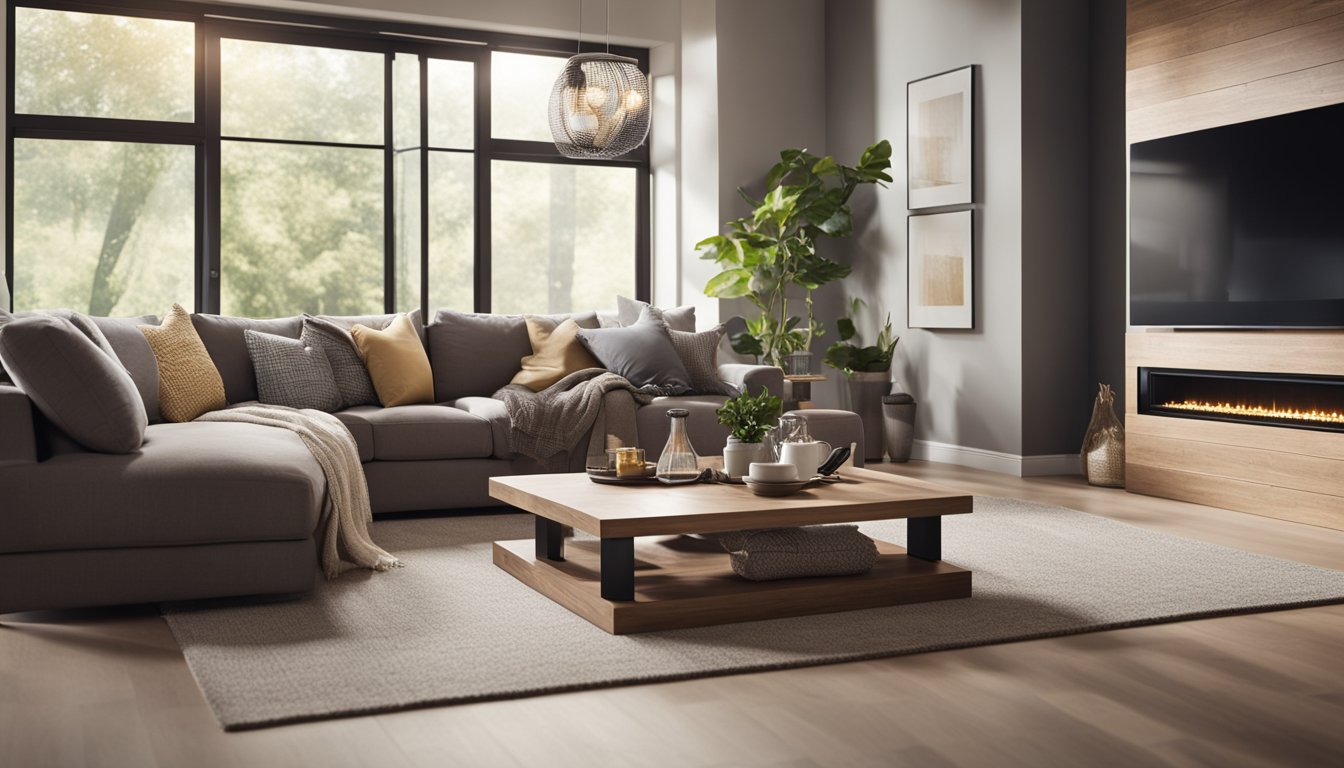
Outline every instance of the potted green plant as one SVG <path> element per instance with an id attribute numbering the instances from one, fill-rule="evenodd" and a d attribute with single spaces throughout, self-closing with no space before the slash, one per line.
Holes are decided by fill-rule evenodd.
<path id="1" fill-rule="evenodd" d="M 836 323 L 839 339 L 828 348 L 823 359 L 826 364 L 843 372 L 847 379 L 852 410 L 860 416 L 864 430 L 866 459 L 882 459 L 884 452 L 884 437 L 882 399 L 891 389 L 891 365 L 899 337 L 894 335 L 889 313 L 874 345 L 860 346 L 854 322 L 850 317 L 839 318 Z M 862 306 L 861 300 L 854 299 L 851 304 L 851 315 L 857 315 Z"/>
<path id="2" fill-rule="evenodd" d="M 718 422 L 730 428 L 730 434 L 724 449 L 724 472 L 735 479 L 746 475 L 752 462 L 770 461 L 763 438 L 777 424 L 781 414 L 782 402 L 780 398 L 770 394 L 763 386 L 757 397 L 745 392 L 728 400 L 716 412 Z"/>
<path id="3" fill-rule="evenodd" d="M 704 290 L 708 296 L 722 299 L 747 298 L 761 313 L 747 320 L 747 329 L 730 339 L 736 352 L 758 356 L 769 364 L 782 366 L 786 355 L 809 350 L 813 337 L 825 333 L 813 314 L 813 292 L 822 285 L 847 276 L 852 268 L 817 254 L 815 241 L 822 236 L 847 237 L 853 232 L 852 214 L 847 202 L 859 185 L 889 183 L 891 144 L 884 139 L 866 149 L 854 167 L 841 165 L 831 156 L 817 157 L 802 149 L 783 150 L 780 161 L 767 173 L 764 199 L 757 201 L 739 188 L 739 194 L 754 208 L 750 215 L 726 223 L 726 233 L 705 238 L 695 246 L 705 259 L 714 261 L 722 270 L 708 281 Z M 790 301 L 803 303 L 804 315 L 790 313 Z"/>

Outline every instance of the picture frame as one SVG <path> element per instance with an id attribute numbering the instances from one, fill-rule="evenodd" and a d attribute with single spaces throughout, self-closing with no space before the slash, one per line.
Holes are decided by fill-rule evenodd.
<path id="1" fill-rule="evenodd" d="M 911 210 L 973 203 L 973 164 L 973 97 L 974 65 L 907 82 L 907 207 Z"/>
<path id="2" fill-rule="evenodd" d="M 912 328 L 941 329 L 972 329 L 974 325 L 974 277 L 973 210 L 908 215 L 907 240 L 907 327 Z"/>

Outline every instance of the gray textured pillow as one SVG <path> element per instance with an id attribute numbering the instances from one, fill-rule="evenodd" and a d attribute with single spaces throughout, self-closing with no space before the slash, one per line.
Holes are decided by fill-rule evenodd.
<path id="1" fill-rule="evenodd" d="M 875 543 L 860 532 L 856 525 L 819 525 L 814 526 L 734 532 L 718 537 L 721 544 L 729 553 L 732 569 L 741 577 L 756 581 L 818 576 L 866 574 L 875 564 L 879 555 Z"/>
<path id="2" fill-rule="evenodd" d="M 720 379 L 718 373 L 718 356 L 719 346 L 724 333 L 724 325 L 719 325 L 714 328 L 701 332 L 687 332 L 670 330 L 670 337 L 678 355 L 688 373 L 691 390 L 690 394 L 721 395 L 734 396 L 738 394 L 735 388 Z"/>
<path id="3" fill-rule="evenodd" d="M 341 394 L 334 380 L 332 369 L 325 354 L 321 349 L 305 346 L 301 340 L 246 329 L 243 334 L 256 376 L 258 398 L 262 403 L 332 412 L 341 408 Z"/>
<path id="4" fill-rule="evenodd" d="M 71 438 L 90 450 L 107 453 L 129 453 L 138 450 L 142 443 L 147 421 L 144 405 L 133 381 L 120 362 L 97 346 L 68 320 L 52 316 L 38 315 L 11 320 L 0 334 L 0 359 L 17 384 L 48 419 Z"/>
<path id="5" fill-rule="evenodd" d="M 302 320 L 300 316 L 272 319 L 257 319 L 219 315 L 196 313 L 191 315 L 192 323 L 222 380 L 227 401 L 233 403 L 252 401 L 260 399 L 256 384 L 257 378 L 244 336 L 246 329 L 297 340 L 301 332 Z"/>
<path id="6" fill-rule="evenodd" d="M 320 350 L 325 354 L 330 365 L 335 384 L 340 394 L 342 409 L 361 405 L 378 404 L 377 396 L 367 369 L 359 355 L 349 331 L 337 324 L 322 318 L 305 315 L 300 341 L 303 345 Z"/>
<path id="7" fill-rule="evenodd" d="M 684 394 L 691 390 L 690 376 L 678 355 L 661 314 L 657 309 L 646 306 L 641 311 L 638 321 L 628 327 L 600 329 L 579 329 L 579 339 L 606 369 L 627 379 L 636 387 L 655 386 L 672 395 Z"/>
<path id="8" fill-rule="evenodd" d="M 669 330 L 676 330 L 686 332 L 694 332 L 696 328 L 695 307 L 690 305 L 659 310 Z M 642 309 L 652 306 L 646 302 L 617 295 L 617 321 L 622 326 L 629 326 L 634 324 L 638 321 Z"/>

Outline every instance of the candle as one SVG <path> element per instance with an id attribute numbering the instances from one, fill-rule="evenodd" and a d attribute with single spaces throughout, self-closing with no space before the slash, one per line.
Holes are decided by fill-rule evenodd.
<path id="1" fill-rule="evenodd" d="M 629 447 L 616 450 L 616 473 L 618 478 L 641 477 L 645 475 L 645 454 L 644 449 Z"/>

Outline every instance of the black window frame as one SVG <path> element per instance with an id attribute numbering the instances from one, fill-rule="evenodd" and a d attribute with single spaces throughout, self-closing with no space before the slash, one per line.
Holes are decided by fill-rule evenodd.
<path id="1" fill-rule="evenodd" d="M 474 206 L 473 218 L 474 312 L 491 311 L 491 260 L 490 169 L 493 160 L 631 168 L 636 170 L 635 297 L 648 302 L 651 291 L 651 176 L 649 142 L 623 157 L 607 160 L 579 160 L 562 157 L 551 142 L 498 139 L 491 137 L 491 53 L 495 51 L 567 57 L 575 53 L 607 50 L 606 46 L 563 39 L 350 17 L 336 17 L 248 7 L 158 0 L 118 3 L 107 0 L 12 0 L 7 4 L 6 175 L 4 276 L 13 302 L 14 246 L 14 141 L 20 138 L 136 142 L 195 146 L 195 307 L 199 313 L 220 312 L 220 182 L 222 141 L 220 117 L 220 40 L 226 38 L 377 52 L 384 54 L 384 310 L 389 313 L 406 304 L 396 297 L 395 258 L 393 59 L 397 53 L 420 56 L 420 193 L 420 308 L 428 321 L 429 152 L 438 150 L 428 146 L 426 69 L 429 58 L 473 61 L 475 76 Z M 192 123 L 15 113 L 15 10 L 19 7 L 183 21 L 195 23 L 195 108 Z M 648 49 L 610 45 L 610 52 L 635 59 L 646 74 L 650 71 Z M 265 140 L 258 141 L 322 146 L 324 142 Z"/>

